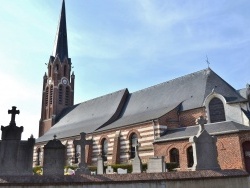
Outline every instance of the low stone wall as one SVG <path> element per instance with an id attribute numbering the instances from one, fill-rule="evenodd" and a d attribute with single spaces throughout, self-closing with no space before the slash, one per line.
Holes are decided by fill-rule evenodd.
<path id="1" fill-rule="evenodd" d="M 223 187 L 232 188 L 250 188 L 249 181 L 249 175 L 245 171 L 239 170 L 225 170 L 219 171 L 205 170 L 200 171 L 184 172 L 149 173 L 133 174 L 122 174 L 124 175 L 116 174 L 97 175 L 65 176 L 0 176 L 0 186 L 8 187 L 21 188 L 31 187 L 36 188 L 41 188 L 45 187 L 48 188 L 52 187 L 69 188 L 78 188 L 82 187 L 87 188 L 120 188 L 124 187 L 139 188 L 170 188 L 168 187 L 175 188 L 189 187 L 196 188 L 225 188 Z"/>

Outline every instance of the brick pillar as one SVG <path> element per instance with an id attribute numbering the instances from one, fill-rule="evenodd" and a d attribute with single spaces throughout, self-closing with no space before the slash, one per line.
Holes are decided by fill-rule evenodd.
<path id="1" fill-rule="evenodd" d="M 114 140 L 113 150 L 112 159 L 112 164 L 118 164 L 120 161 L 120 135 L 121 131 L 116 131 L 115 137 Z"/>
<path id="2" fill-rule="evenodd" d="M 86 154 L 87 152 L 86 159 L 86 163 L 90 165 L 92 162 L 92 156 L 93 148 L 93 144 L 90 144 L 85 147 Z"/>

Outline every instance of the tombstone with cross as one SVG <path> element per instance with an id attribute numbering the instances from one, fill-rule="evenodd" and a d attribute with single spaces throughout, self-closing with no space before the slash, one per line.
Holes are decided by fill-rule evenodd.
<path id="1" fill-rule="evenodd" d="M 218 157 L 216 142 L 217 141 L 216 137 L 212 136 L 207 132 L 205 128 L 205 124 L 207 123 L 206 119 L 203 118 L 205 117 L 200 116 L 198 120 L 199 125 L 198 130 L 196 136 L 193 136 L 189 138 L 189 142 L 192 143 L 193 151 L 194 164 L 192 168 L 192 170 L 216 170 L 220 169 L 220 168 L 217 157 Z"/>
<path id="2" fill-rule="evenodd" d="M 83 132 L 79 135 L 81 136 L 80 140 L 74 140 L 73 143 L 75 145 L 75 149 L 77 145 L 79 145 L 81 149 L 81 151 L 79 167 L 76 171 L 76 175 L 83 174 L 91 174 L 87 166 L 86 160 L 85 147 L 87 145 L 91 146 L 92 144 L 92 140 L 86 140 L 86 133 Z"/>
<path id="3" fill-rule="evenodd" d="M 34 140 L 33 136 L 28 139 L 28 141 L 21 141 L 21 135 L 23 131 L 23 127 L 17 127 L 15 121 L 16 115 L 20 113 L 20 111 L 14 106 L 13 105 L 12 110 L 8 110 L 8 114 L 11 114 L 11 120 L 9 125 L 7 126 L 1 126 L 2 135 L 2 139 L 0 142 L 0 175 L 31 175 L 32 173 L 33 149 L 35 142 L 35 138 Z"/>
<path id="4" fill-rule="evenodd" d="M 135 156 L 133 160 L 132 158 L 132 173 L 141 173 L 142 171 L 142 163 L 138 153 L 138 149 L 140 145 L 138 142 L 138 140 L 135 141 L 137 142 L 134 142 L 132 146 L 135 148 Z"/>

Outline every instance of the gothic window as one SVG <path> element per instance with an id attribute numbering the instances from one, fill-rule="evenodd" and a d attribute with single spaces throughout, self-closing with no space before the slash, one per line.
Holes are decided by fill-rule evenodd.
<path id="1" fill-rule="evenodd" d="M 46 87 L 46 92 L 45 101 L 45 105 L 48 106 L 48 101 L 49 89 L 50 88 Z"/>
<path id="2" fill-rule="evenodd" d="M 42 149 L 38 148 L 36 154 L 37 152 L 37 158 L 36 165 L 39 166 L 41 165 L 41 150 Z"/>
<path id="3" fill-rule="evenodd" d="M 210 121 L 211 123 L 224 121 L 226 120 L 225 115 L 224 106 L 222 101 L 218 98 L 214 98 L 210 101 L 209 106 Z"/>
<path id="4" fill-rule="evenodd" d="M 81 146 L 80 145 L 76 145 L 74 148 L 75 152 L 74 153 L 74 159 L 76 160 L 74 160 L 76 164 L 80 162 L 79 161 L 81 153 Z"/>
<path id="5" fill-rule="evenodd" d="M 53 96 L 53 85 L 51 85 L 50 88 L 50 104 L 52 104 Z"/>
<path id="6" fill-rule="evenodd" d="M 70 97 L 69 94 L 70 96 L 70 91 L 69 87 L 66 87 L 65 96 L 65 105 L 68 106 L 69 104 Z"/>
<path id="7" fill-rule="evenodd" d="M 187 151 L 187 163 L 188 167 L 192 167 L 194 163 L 193 156 L 193 149 L 191 145 L 189 148 L 188 146 L 186 153 Z"/>
<path id="8" fill-rule="evenodd" d="M 67 67 L 68 66 L 64 65 L 64 75 L 66 78 L 67 74 L 66 76 L 67 72 Z"/>
<path id="9" fill-rule="evenodd" d="M 136 147 L 138 144 L 138 138 L 136 134 L 134 133 L 133 132 L 130 136 L 129 142 L 130 152 L 130 159 L 134 158 L 135 156 L 136 151 Z"/>
<path id="10" fill-rule="evenodd" d="M 59 85 L 59 97 L 58 98 L 59 104 L 62 104 L 63 100 L 62 101 L 63 93 L 63 86 L 61 85 Z"/>
<path id="11" fill-rule="evenodd" d="M 170 151 L 170 162 L 172 163 L 176 163 L 179 168 L 179 150 L 175 148 L 172 148 Z"/>
<path id="12" fill-rule="evenodd" d="M 107 161 L 108 151 L 108 140 L 105 138 L 104 138 L 101 143 L 102 143 L 101 146 L 102 148 L 101 149 L 103 160 L 103 161 Z"/>

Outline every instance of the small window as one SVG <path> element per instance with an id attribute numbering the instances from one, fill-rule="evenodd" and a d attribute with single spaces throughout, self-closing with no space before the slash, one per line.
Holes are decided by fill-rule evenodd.
<path id="1" fill-rule="evenodd" d="M 108 143 L 107 139 L 104 138 L 102 141 L 102 153 L 103 161 L 107 161 L 108 151 Z"/>
<path id="2" fill-rule="evenodd" d="M 50 88 L 46 87 L 46 91 L 45 102 L 45 106 L 48 106 L 48 99 L 49 93 L 49 89 Z"/>
<path id="3" fill-rule="evenodd" d="M 74 158 L 75 160 L 74 161 L 76 164 L 80 162 L 79 161 L 81 154 L 81 146 L 80 145 L 76 145 L 74 148 L 75 150 L 74 154 Z"/>
<path id="4" fill-rule="evenodd" d="M 49 65 L 49 69 L 48 74 L 49 72 L 49 77 L 51 77 L 51 65 Z"/>
<path id="5" fill-rule="evenodd" d="M 51 85 L 50 88 L 50 104 L 52 104 L 53 96 L 53 85 Z"/>
<path id="6" fill-rule="evenodd" d="M 179 168 L 179 150 L 175 148 L 172 148 L 170 151 L 170 162 L 172 163 L 176 163 Z"/>
<path id="7" fill-rule="evenodd" d="M 194 163 L 193 154 L 193 150 L 192 146 L 191 146 L 187 148 L 187 162 L 188 168 L 192 167 Z"/>
<path id="8" fill-rule="evenodd" d="M 69 87 L 66 87 L 65 96 L 65 105 L 68 106 L 69 105 L 70 97 L 70 91 Z"/>
<path id="9" fill-rule="evenodd" d="M 41 165 L 41 150 L 39 147 L 37 150 L 37 156 L 36 165 L 39 166 Z"/>
<path id="10" fill-rule="evenodd" d="M 137 134 L 133 133 L 132 133 L 130 137 L 129 143 L 130 145 L 130 159 L 134 158 L 136 153 L 136 148 L 138 145 L 138 139 Z"/>
<path id="11" fill-rule="evenodd" d="M 62 100 L 63 96 L 63 86 L 61 85 L 59 85 L 59 92 L 58 96 L 59 94 L 58 99 L 59 104 L 62 104 L 63 102 L 63 98 Z"/>
<path id="12" fill-rule="evenodd" d="M 225 115 L 224 106 L 222 101 L 218 98 L 214 98 L 210 101 L 209 106 L 210 121 L 211 123 L 224 121 L 226 120 Z"/>
<path id="13" fill-rule="evenodd" d="M 64 65 L 64 76 L 67 77 L 67 67 L 68 66 Z"/>

